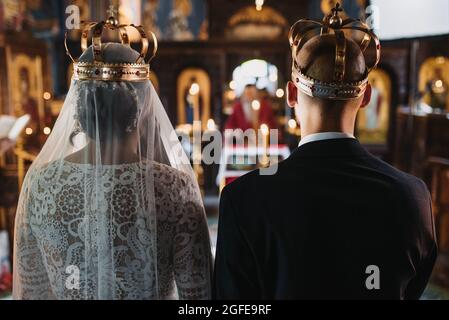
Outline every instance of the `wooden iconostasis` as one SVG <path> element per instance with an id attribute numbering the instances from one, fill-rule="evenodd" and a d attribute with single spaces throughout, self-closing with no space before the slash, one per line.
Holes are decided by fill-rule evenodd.
<path id="1" fill-rule="evenodd" d="M 288 120 L 293 116 L 285 102 L 285 88 L 291 69 L 291 60 L 287 37 L 288 27 L 300 17 L 320 18 L 334 1 L 266 1 L 263 10 L 258 11 L 253 4 L 245 1 L 216 0 L 212 1 L 187 0 L 171 1 L 117 1 L 119 18 L 126 22 L 142 23 L 148 29 L 157 33 L 160 40 L 160 48 L 156 57 L 152 62 L 152 81 L 174 126 L 189 124 L 193 118 L 192 110 L 199 109 L 197 116 L 205 130 L 209 119 L 221 129 L 239 92 L 231 88 L 235 70 L 246 62 L 254 60 L 264 61 L 277 70 L 275 89 L 268 92 L 277 116 L 279 127 L 288 132 Z M 104 18 L 109 1 L 78 0 L 62 2 L 62 6 L 54 8 L 45 2 L 31 4 L 25 13 L 43 20 L 28 31 L 18 30 L 1 31 L 0 67 L 7 72 L 1 74 L 0 113 L 19 115 L 28 109 L 34 120 L 30 127 L 27 148 L 38 149 L 44 140 L 43 129 L 50 128 L 59 111 L 70 82 L 72 67 L 63 47 L 64 23 L 59 24 L 59 32 L 51 33 L 57 20 L 64 22 L 65 15 L 64 4 L 78 5 L 82 20 Z M 359 113 L 356 131 L 361 141 L 372 152 L 390 162 L 395 163 L 397 151 L 401 146 L 397 141 L 398 106 L 408 106 L 412 95 L 429 105 L 438 104 L 447 107 L 448 96 L 445 92 L 448 80 L 449 49 L 447 36 L 420 39 L 415 66 L 411 66 L 413 39 L 382 42 L 382 56 L 378 68 L 370 74 L 369 81 L 373 88 L 373 98 L 370 104 Z M 366 1 L 347 0 L 342 2 L 348 16 L 358 16 L 364 12 Z M 69 46 L 76 56 L 79 52 L 79 32 L 69 33 Z M 198 84 L 198 95 L 189 95 L 190 88 L 196 89 Z M 179 13 L 175 21 L 168 18 L 175 11 Z M 14 156 L 8 154 L 9 162 L 14 163 Z"/>
<path id="2" fill-rule="evenodd" d="M 0 230 L 9 230 L 10 243 L 12 243 L 14 215 L 21 183 L 26 173 L 27 168 L 45 142 L 49 130 L 53 123 L 53 117 L 51 111 L 51 80 L 48 63 L 47 48 L 45 43 L 35 39 L 29 34 L 0 34 L 0 115 L 9 115 L 17 117 L 26 114 L 31 114 L 31 119 L 25 131 L 17 141 L 15 148 L 0 157 L 0 182 L 5 193 L 0 194 L 2 206 L 0 208 Z"/>
<path id="3" fill-rule="evenodd" d="M 28 151 L 35 154 L 39 151 L 46 139 L 45 128 L 53 126 L 53 117 L 51 107 L 52 92 L 51 87 L 50 67 L 48 63 L 48 53 L 46 44 L 34 38 L 29 34 L 0 34 L 1 39 L 0 44 L 0 69 L 2 70 L 0 78 L 1 85 L 0 106 L 0 114 L 11 115 L 17 117 L 26 114 L 31 115 L 31 120 L 19 142 Z M 2 165 L 15 164 L 13 155 L 9 154 L 2 159 Z"/>

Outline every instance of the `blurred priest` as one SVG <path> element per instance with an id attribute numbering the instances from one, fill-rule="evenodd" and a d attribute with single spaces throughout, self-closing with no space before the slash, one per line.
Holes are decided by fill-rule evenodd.
<path id="1" fill-rule="evenodd" d="M 263 123 L 271 129 L 277 129 L 276 122 L 271 106 L 266 99 L 260 99 L 258 95 L 258 91 L 255 84 L 249 84 L 245 86 L 242 96 L 237 100 L 233 108 L 233 112 L 226 121 L 225 129 L 241 129 L 244 131 L 248 129 L 253 129 L 258 130 Z"/>

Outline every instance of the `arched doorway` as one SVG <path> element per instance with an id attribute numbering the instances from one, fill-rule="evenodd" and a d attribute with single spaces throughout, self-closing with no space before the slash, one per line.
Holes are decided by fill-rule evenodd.
<path id="1" fill-rule="evenodd" d="M 224 94 L 224 100 L 223 113 L 229 116 L 232 112 L 235 99 L 241 96 L 245 87 L 249 84 L 255 84 L 263 98 L 270 99 L 275 111 L 283 106 L 281 106 L 285 92 L 283 88 L 283 81 L 280 76 L 278 68 L 274 65 L 265 60 L 259 59 L 251 59 L 244 62 L 235 68 L 232 73 L 232 79 L 229 84 L 227 89 Z"/>
<path id="2" fill-rule="evenodd" d="M 242 64 L 234 69 L 232 76 L 232 80 L 235 87 L 235 92 L 238 97 L 243 91 L 244 87 L 248 84 L 255 84 L 257 88 L 261 90 L 266 89 L 271 95 L 275 95 L 277 89 L 279 81 L 278 68 L 274 65 L 264 60 L 258 59 L 253 59 L 242 63 Z"/>

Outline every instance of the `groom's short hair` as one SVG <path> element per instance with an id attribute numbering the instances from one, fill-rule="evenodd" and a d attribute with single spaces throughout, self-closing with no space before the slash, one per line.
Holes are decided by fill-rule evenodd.
<path id="1" fill-rule="evenodd" d="M 330 34 L 316 36 L 306 42 L 302 49 L 298 51 L 297 60 L 299 66 L 307 76 L 325 82 L 334 82 L 335 59 L 336 43 L 335 35 Z M 364 79 L 366 75 L 366 65 L 364 56 L 359 46 L 353 40 L 346 38 L 345 74 L 343 80 L 346 82 L 356 82 Z M 337 114 L 343 111 L 343 107 L 360 107 L 354 102 L 358 99 L 344 100 L 333 100 L 307 96 L 306 99 L 309 99 L 311 104 L 322 108 L 322 112 Z"/>
<path id="2" fill-rule="evenodd" d="M 325 35 L 318 35 L 307 41 L 298 53 L 297 60 L 300 67 L 306 75 L 315 79 L 326 82 L 333 82 L 334 80 L 336 37 L 332 34 L 327 34 Z M 364 56 L 359 46 L 351 39 L 346 38 L 345 73 L 343 81 L 348 82 L 354 82 L 363 80 L 366 75 L 366 65 Z"/>

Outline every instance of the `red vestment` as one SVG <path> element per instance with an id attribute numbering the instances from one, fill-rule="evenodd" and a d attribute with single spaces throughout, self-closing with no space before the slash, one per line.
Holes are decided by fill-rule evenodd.
<path id="1" fill-rule="evenodd" d="M 238 100 L 233 107 L 233 112 L 226 121 L 224 129 L 241 129 L 244 131 L 248 129 L 254 129 L 251 121 L 246 118 L 242 103 Z M 268 101 L 263 100 L 260 107 L 259 112 L 257 130 L 262 124 L 266 124 L 270 129 L 277 129 L 276 121 L 273 112 L 272 108 Z"/>

